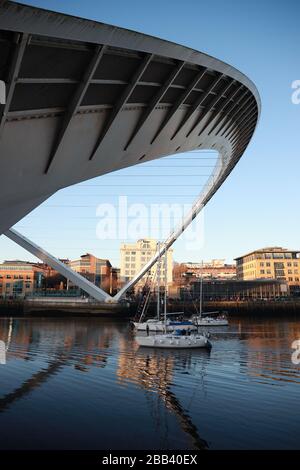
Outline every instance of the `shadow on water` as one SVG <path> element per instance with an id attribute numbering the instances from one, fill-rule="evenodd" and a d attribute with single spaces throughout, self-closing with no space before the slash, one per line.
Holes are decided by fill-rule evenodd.
<path id="1" fill-rule="evenodd" d="M 168 426 L 167 421 L 163 422 L 161 415 L 167 410 L 175 416 L 181 429 L 191 441 L 191 447 L 199 449 L 209 448 L 207 442 L 201 438 L 197 429 L 187 411 L 182 406 L 171 388 L 174 367 L 180 363 L 180 368 L 188 369 L 192 360 L 192 351 L 163 351 L 138 349 L 130 331 L 127 327 L 122 329 L 118 339 L 118 345 L 120 349 L 118 375 L 124 379 L 134 381 L 146 394 L 146 400 L 150 407 L 155 424 L 157 428 L 165 427 L 165 441 L 168 442 Z M 22 399 L 43 385 L 54 376 L 63 371 L 63 367 L 72 363 L 75 369 L 84 372 L 88 372 L 86 365 L 91 366 L 95 364 L 105 366 L 107 361 L 105 355 L 99 355 L 97 348 L 107 350 L 107 357 L 115 351 L 109 351 L 117 333 L 120 333 L 118 325 L 113 324 L 107 327 L 101 324 L 97 335 L 91 326 L 86 328 L 80 321 L 73 332 L 69 331 L 61 337 L 61 341 L 50 342 L 48 345 L 54 346 L 55 357 L 48 361 L 48 365 L 35 373 L 12 391 L 0 398 L 0 413 L 5 412 L 18 401 Z M 18 357 L 23 355 L 23 359 L 32 359 L 32 354 L 37 357 L 39 347 L 43 342 L 43 336 L 40 329 L 50 326 L 42 321 L 20 321 L 11 319 L 7 321 L 2 320 L 0 326 L 1 337 L 7 340 L 7 345 L 11 347 L 11 354 Z M 193 355 L 198 354 L 203 357 L 209 358 L 209 353 L 205 351 L 194 351 Z M 75 351 L 79 344 L 87 347 L 79 354 Z M 163 404 L 163 408 L 153 401 L 158 400 Z M 23 346 L 22 352 L 18 349 L 19 344 Z M 86 336 L 81 338 L 83 331 Z M 96 339 L 95 343 L 91 338 Z"/>
<path id="2" fill-rule="evenodd" d="M 58 358 L 58 359 L 50 363 L 48 367 L 32 375 L 32 377 L 22 383 L 22 385 L 10 393 L 6 394 L 4 397 L 0 398 L 0 413 L 4 412 L 12 405 L 17 401 L 23 398 L 30 393 L 40 386 L 48 380 L 62 368 L 65 363 L 66 365 L 66 359 Z"/>

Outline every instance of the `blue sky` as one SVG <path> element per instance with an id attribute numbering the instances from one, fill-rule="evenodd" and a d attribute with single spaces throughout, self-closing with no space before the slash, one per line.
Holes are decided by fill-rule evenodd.
<path id="1" fill-rule="evenodd" d="M 128 1 L 112 0 L 108 2 L 92 0 L 41 1 L 37 0 L 25 3 L 113 24 L 170 40 L 210 54 L 233 65 L 247 75 L 257 86 L 262 102 L 262 114 L 256 133 L 244 155 L 232 173 L 207 206 L 204 217 L 204 243 L 199 243 L 199 249 L 187 250 L 182 240 L 174 244 L 174 258 L 179 261 L 218 258 L 226 258 L 229 262 L 235 257 L 256 248 L 275 245 L 300 249 L 299 192 L 300 158 L 299 132 L 300 126 L 300 105 L 292 104 L 292 82 L 300 78 L 300 4 L 297 0 L 277 1 L 216 1 L 176 0 Z M 116 202 L 118 194 L 132 194 L 132 201 L 151 202 L 152 191 L 157 194 L 153 201 L 172 200 L 174 193 L 179 203 L 178 180 L 183 184 L 180 188 L 184 202 L 191 202 L 198 192 L 197 183 L 206 181 L 202 176 L 210 169 L 202 166 L 195 170 L 195 161 L 189 159 L 184 170 L 175 167 L 185 164 L 181 158 L 177 161 L 171 160 L 174 187 L 167 190 L 161 178 L 153 187 L 153 177 L 147 176 L 161 170 L 165 162 L 160 162 L 150 168 L 139 167 L 118 176 L 109 176 L 67 189 L 56 195 L 18 224 L 17 228 L 57 256 L 75 258 L 87 250 L 101 257 L 108 257 L 115 265 L 119 263 L 118 250 L 120 241 L 104 242 L 96 238 L 96 223 L 95 211 L 98 204 L 104 202 Z M 30 255 L 2 236 L 0 240 L 0 260 L 13 258 L 32 259 Z M 126 185 L 139 179 L 136 175 L 143 174 L 143 186 L 149 186 L 149 191 L 135 186 L 127 192 Z M 207 153 L 207 163 L 214 155 Z M 120 180 L 125 187 L 117 187 Z"/>

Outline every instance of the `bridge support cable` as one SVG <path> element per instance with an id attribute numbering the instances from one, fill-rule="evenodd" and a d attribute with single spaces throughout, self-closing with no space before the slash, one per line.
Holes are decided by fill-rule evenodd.
<path id="1" fill-rule="evenodd" d="M 62 275 L 95 299 L 101 302 L 106 301 L 113 298 L 109 294 L 70 268 L 65 264 L 34 243 L 14 229 L 10 229 L 4 234 L 10 239 L 29 252 L 56 270 Z"/>

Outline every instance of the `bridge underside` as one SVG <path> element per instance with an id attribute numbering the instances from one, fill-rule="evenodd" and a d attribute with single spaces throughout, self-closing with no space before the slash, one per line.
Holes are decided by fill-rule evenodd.
<path id="1" fill-rule="evenodd" d="M 0 234 L 5 232 L 27 214 L 61 188 L 116 170 L 164 156 L 196 149 L 213 149 L 219 152 L 220 158 L 213 173 L 214 177 L 206 193 L 201 195 L 201 205 L 206 204 L 226 178 L 244 152 L 254 132 L 260 112 L 260 101 L 256 88 L 247 77 L 232 67 L 212 57 L 176 44 L 109 25 L 5 1 L 0 4 L 0 80 L 4 80 L 7 86 L 7 100 L 0 110 Z M 189 216 L 194 217 L 201 210 L 199 204 Z"/>

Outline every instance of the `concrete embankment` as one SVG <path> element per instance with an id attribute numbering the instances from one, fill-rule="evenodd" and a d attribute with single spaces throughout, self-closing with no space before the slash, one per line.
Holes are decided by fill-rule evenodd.
<path id="1" fill-rule="evenodd" d="M 235 301 L 227 302 L 205 302 L 205 308 L 209 311 L 218 310 L 223 311 L 221 310 L 227 311 L 229 315 L 275 315 L 296 314 L 300 314 L 300 300 L 295 301 L 291 300 L 285 301 L 250 301 L 240 302 Z"/>
<path id="2" fill-rule="evenodd" d="M 0 300 L 0 316 L 38 315 L 53 316 L 105 316 L 128 318 L 133 317 L 137 311 L 138 303 L 132 303 L 131 305 L 124 303 L 116 304 L 93 302 L 86 299 L 53 298 L 48 299 L 45 298 L 41 299 L 7 300 Z M 291 300 L 287 301 L 226 301 L 215 301 L 205 302 L 203 306 L 203 312 L 226 311 L 230 317 L 236 315 L 241 316 L 265 315 L 270 316 L 291 314 L 300 315 L 300 300 Z M 197 313 L 198 304 L 190 302 L 176 301 L 169 301 L 168 308 L 168 312 L 174 312 L 183 313 L 187 316 Z M 156 302 L 149 304 L 148 313 L 150 316 L 156 314 Z"/>
<path id="3" fill-rule="evenodd" d="M 24 303 L 23 301 L 15 300 L 0 300 L 0 316 L 20 316 L 24 314 Z"/>
<path id="4" fill-rule="evenodd" d="M 6 301 L 2 300 L 0 303 L 0 316 L 12 315 L 37 316 L 41 315 L 50 316 L 77 316 L 102 316 L 125 317 L 125 318 L 130 316 L 130 309 L 129 304 L 123 303 L 119 304 L 92 302 L 85 300 L 77 299 L 55 298 L 45 299 L 26 299 L 21 301 L 13 300 Z"/>
<path id="5" fill-rule="evenodd" d="M 226 311 L 230 317 L 236 315 L 240 316 L 243 315 L 247 316 L 260 315 L 278 315 L 295 314 L 300 315 L 300 299 L 298 300 L 276 301 L 205 301 L 203 305 L 203 311 L 205 312 Z M 183 312 L 187 315 L 192 315 L 197 313 L 198 307 L 198 303 L 180 301 L 176 301 L 170 302 L 168 306 L 168 312 Z M 152 303 L 149 308 L 148 312 L 152 313 L 156 312 L 156 304 Z"/>

